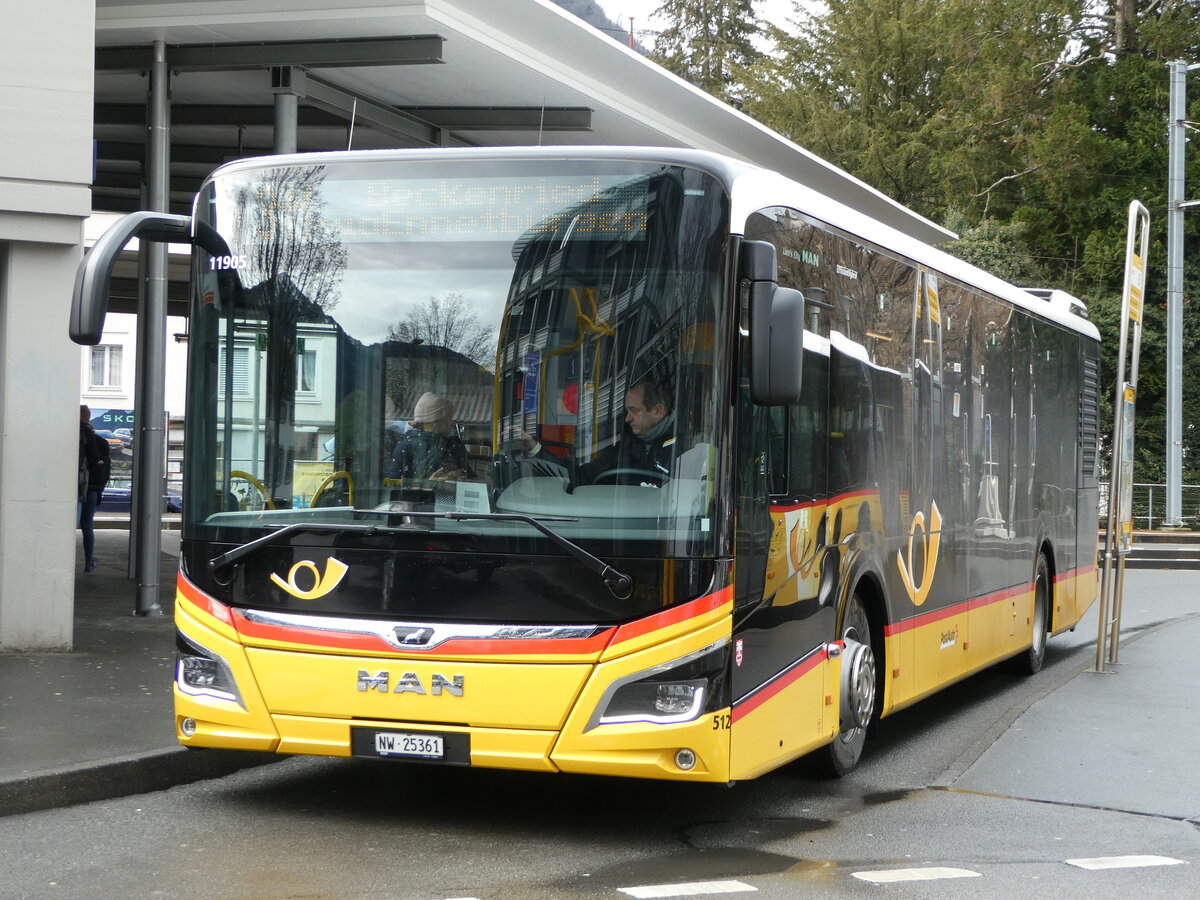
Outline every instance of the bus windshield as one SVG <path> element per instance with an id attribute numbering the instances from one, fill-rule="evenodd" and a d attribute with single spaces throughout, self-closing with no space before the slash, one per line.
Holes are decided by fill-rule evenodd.
<path id="1" fill-rule="evenodd" d="M 191 322 L 185 527 L 190 537 L 242 541 L 280 525 L 364 522 L 465 535 L 497 552 L 563 552 L 522 518 L 537 517 L 566 539 L 620 556 L 712 556 L 722 410 L 714 374 L 731 330 L 721 298 L 729 216 L 726 191 L 714 177 L 695 169 L 636 160 L 400 159 L 390 156 L 313 164 L 235 165 L 214 175 L 198 197 L 197 217 L 223 237 L 229 253 L 196 252 Z"/>

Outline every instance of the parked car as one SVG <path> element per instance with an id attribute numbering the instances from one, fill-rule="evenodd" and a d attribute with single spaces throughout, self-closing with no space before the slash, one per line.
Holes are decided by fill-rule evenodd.
<path id="1" fill-rule="evenodd" d="M 109 445 L 110 455 L 113 459 L 132 459 L 132 437 L 127 439 L 112 431 L 103 429 L 98 429 L 94 432 L 102 438 L 106 440 Z"/>
<path id="2" fill-rule="evenodd" d="M 131 509 L 131 484 L 129 478 L 112 478 L 104 490 L 100 509 L 101 513 L 129 513 Z M 178 513 L 182 512 L 182 496 L 175 488 L 167 487 L 163 495 L 163 503 L 161 508 L 163 512 Z"/>
<path id="3" fill-rule="evenodd" d="M 98 436 L 104 439 L 109 443 L 110 451 L 120 451 L 124 449 L 125 443 L 121 438 L 112 431 L 100 429 L 96 429 L 95 432 Z"/>

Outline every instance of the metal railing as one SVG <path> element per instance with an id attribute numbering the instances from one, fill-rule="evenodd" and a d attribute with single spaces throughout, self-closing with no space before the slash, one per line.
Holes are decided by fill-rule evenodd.
<path id="1" fill-rule="evenodd" d="M 1136 530 L 1152 530 L 1162 526 L 1166 511 L 1166 484 L 1148 484 L 1134 483 L 1133 488 L 1132 510 L 1133 514 L 1133 525 Z M 1182 485 L 1181 519 L 1185 528 L 1200 529 L 1200 485 Z M 1100 483 L 1100 517 L 1103 522 L 1107 515 L 1108 483 Z"/>

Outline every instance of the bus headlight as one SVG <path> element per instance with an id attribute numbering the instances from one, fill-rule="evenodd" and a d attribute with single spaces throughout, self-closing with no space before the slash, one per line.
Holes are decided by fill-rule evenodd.
<path id="1" fill-rule="evenodd" d="M 182 692 L 190 696 L 211 698 L 234 702 L 240 706 L 245 707 L 227 662 L 219 655 L 203 647 L 177 632 L 176 684 Z"/>
<path id="2" fill-rule="evenodd" d="M 727 638 L 677 660 L 619 679 L 608 687 L 585 731 L 600 725 L 637 722 L 671 724 L 692 721 L 707 711 L 727 705 L 726 689 L 728 667 Z"/>
<path id="3" fill-rule="evenodd" d="M 654 683 L 650 682 L 638 682 L 624 685 L 617 690 L 607 704 L 598 724 L 641 721 L 662 723 L 688 721 L 702 713 L 707 681 L 698 681 Z"/>

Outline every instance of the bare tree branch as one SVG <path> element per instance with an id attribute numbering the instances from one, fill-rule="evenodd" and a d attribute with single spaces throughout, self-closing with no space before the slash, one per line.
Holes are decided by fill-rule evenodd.
<path id="1" fill-rule="evenodd" d="M 973 198 L 981 197 L 989 193 L 1003 183 L 1007 181 L 1022 177 L 1040 169 L 1041 165 L 1037 164 L 1021 172 L 1008 175 L 1002 177 L 996 181 L 986 189 L 973 195 Z"/>

